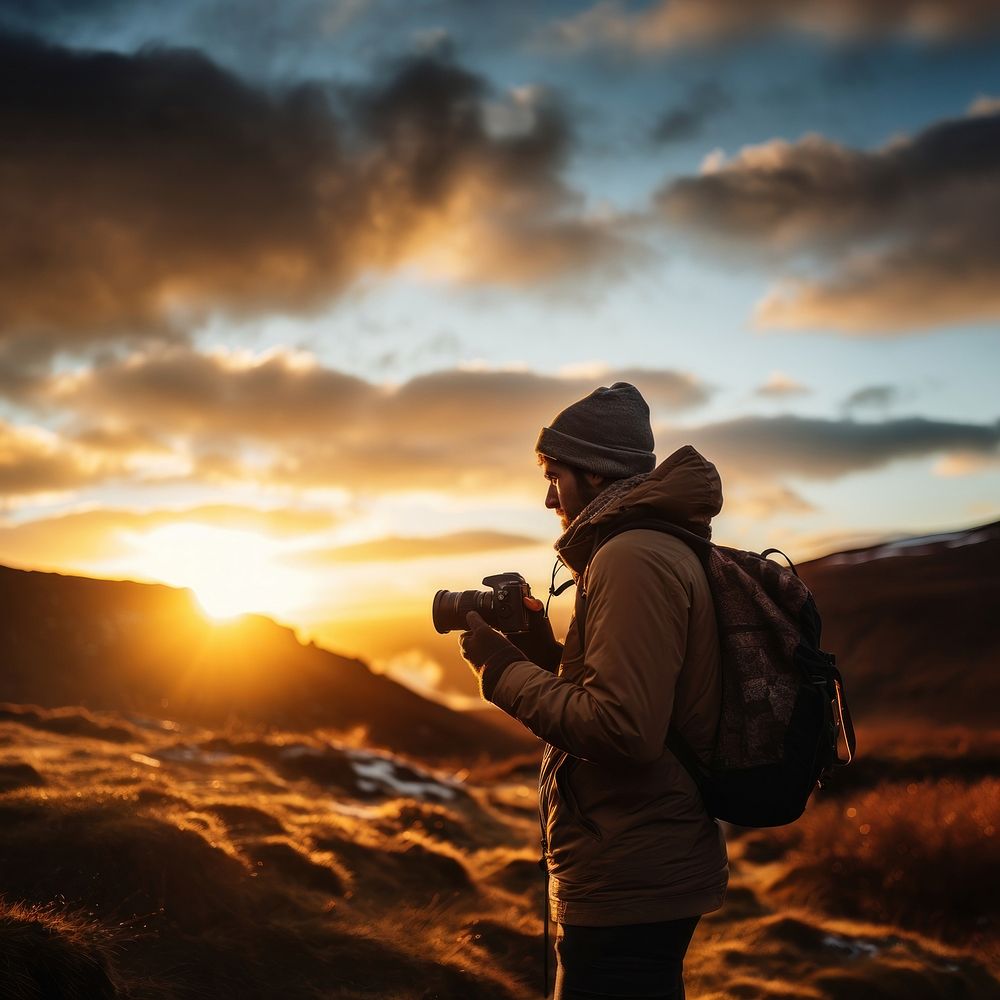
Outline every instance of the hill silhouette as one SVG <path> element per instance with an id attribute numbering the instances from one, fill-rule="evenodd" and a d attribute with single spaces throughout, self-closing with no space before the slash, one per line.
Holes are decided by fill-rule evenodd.
<path id="1" fill-rule="evenodd" d="M 937 535 L 909 538 L 824 557 L 798 566 L 800 574 L 813 591 L 823 619 L 823 647 L 837 654 L 855 716 L 877 713 L 882 719 L 925 719 L 940 724 L 974 725 L 994 722 L 1000 694 L 1000 629 L 996 618 L 1000 602 L 1000 521 L 974 528 Z"/>
<path id="2" fill-rule="evenodd" d="M 374 673 L 363 663 L 299 641 L 292 631 L 256 614 L 220 624 L 206 619 L 190 591 L 156 585 L 91 579 L 0 567 L 0 628 L 5 636 L 4 667 L 0 681 L 0 700 L 48 707 L 75 706 L 220 726 L 237 723 L 296 729 L 363 730 L 362 742 L 422 757 L 473 761 L 481 756 L 501 757 L 531 749 L 535 742 L 526 732 L 487 724 L 424 698 L 388 677 Z"/>

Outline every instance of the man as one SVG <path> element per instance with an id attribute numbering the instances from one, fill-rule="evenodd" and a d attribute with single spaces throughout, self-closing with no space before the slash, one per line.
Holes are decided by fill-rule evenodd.
<path id="1" fill-rule="evenodd" d="M 677 538 L 648 526 L 624 531 L 599 544 L 629 520 L 666 521 L 708 538 L 710 518 L 722 508 L 721 484 L 714 466 L 687 445 L 656 468 L 648 407 L 634 385 L 617 383 L 597 390 L 563 410 L 540 434 L 535 449 L 549 485 L 545 503 L 559 515 L 564 529 L 555 549 L 576 578 L 577 609 L 563 648 L 554 640 L 547 620 L 534 604 L 531 632 L 508 639 L 473 612 L 461 640 L 463 654 L 479 676 L 483 695 L 546 742 L 538 787 L 551 916 L 558 923 L 556 1000 L 639 997 L 675 1000 L 683 997 L 682 962 L 699 915 L 721 907 L 728 878 L 726 848 L 718 824 L 707 815 L 694 781 L 665 745 L 671 724 L 701 758 L 709 755 L 718 720 L 721 682 L 717 631 L 707 579 L 694 551 Z"/>

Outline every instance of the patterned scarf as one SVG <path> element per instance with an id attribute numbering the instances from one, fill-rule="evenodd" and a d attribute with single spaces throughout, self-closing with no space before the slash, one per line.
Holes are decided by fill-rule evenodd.
<path id="1" fill-rule="evenodd" d="M 583 572 L 589 559 L 596 535 L 595 523 L 601 515 L 615 507 L 626 508 L 622 502 L 629 493 L 649 477 L 650 473 L 642 473 L 629 478 L 613 481 L 598 494 L 573 520 L 553 546 L 560 557 L 576 579 Z"/>

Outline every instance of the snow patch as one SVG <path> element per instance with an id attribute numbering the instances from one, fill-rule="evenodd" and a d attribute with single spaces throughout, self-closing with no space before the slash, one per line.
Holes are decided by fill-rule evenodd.
<path id="1" fill-rule="evenodd" d="M 850 938 L 830 933 L 824 936 L 822 943 L 826 946 L 842 952 L 846 952 L 849 958 L 855 959 L 863 957 L 870 958 L 876 957 L 881 949 L 876 943 L 859 938 Z"/>
<path id="2" fill-rule="evenodd" d="M 346 759 L 356 778 L 358 790 L 367 794 L 381 794 L 389 796 L 402 796 L 421 799 L 453 800 L 461 789 L 458 782 L 432 774 L 410 763 L 405 763 L 388 754 L 372 751 L 365 751 L 332 742 L 324 747 L 296 744 L 283 747 L 279 755 L 286 759 L 333 756 Z"/>
<path id="3" fill-rule="evenodd" d="M 356 759 L 351 762 L 353 768 L 359 779 L 359 785 L 364 791 L 387 790 L 396 795 L 425 799 L 431 797 L 446 800 L 454 799 L 456 793 L 454 789 L 429 776 L 420 776 L 420 781 L 402 777 L 394 762 L 390 759 L 373 758 L 368 760 Z M 406 770 L 416 775 L 408 766 Z"/>
<path id="4" fill-rule="evenodd" d="M 995 537 L 995 533 L 989 529 L 969 532 L 963 531 L 911 537 L 895 540 L 879 546 L 855 552 L 848 552 L 828 557 L 825 561 L 827 565 L 853 565 L 888 558 L 931 554 L 935 548 L 957 548 L 989 541 Z"/>

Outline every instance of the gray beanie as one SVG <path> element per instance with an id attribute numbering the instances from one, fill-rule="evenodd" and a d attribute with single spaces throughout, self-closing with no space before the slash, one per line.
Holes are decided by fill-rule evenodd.
<path id="1" fill-rule="evenodd" d="M 542 428 L 535 446 L 536 452 L 556 461 L 611 478 L 623 478 L 651 471 L 655 467 L 654 444 L 648 406 L 636 387 L 626 382 L 616 382 L 609 388 L 603 386 L 561 411 L 549 426 Z"/>

